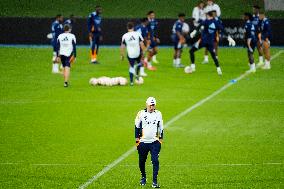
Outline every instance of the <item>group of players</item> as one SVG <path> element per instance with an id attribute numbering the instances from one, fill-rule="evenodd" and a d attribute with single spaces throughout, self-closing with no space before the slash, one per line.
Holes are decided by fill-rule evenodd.
<path id="1" fill-rule="evenodd" d="M 201 0 L 194 9 L 192 17 L 194 28 L 190 31 L 188 24 L 185 21 L 185 14 L 181 12 L 178 16 L 178 20 L 174 23 L 172 30 L 172 38 L 174 45 L 173 67 L 184 67 L 181 61 L 182 48 L 187 44 L 191 45 L 189 52 L 191 65 L 185 68 L 186 73 L 191 73 L 196 71 L 195 62 L 195 52 L 201 48 L 205 47 L 204 63 L 208 63 L 208 52 L 209 52 L 216 66 L 218 75 L 222 75 L 222 71 L 220 67 L 217 53 L 219 41 L 224 37 L 228 40 L 230 46 L 235 46 L 235 42 L 230 35 L 226 33 L 220 17 L 221 13 L 220 7 L 211 0 L 206 0 L 207 5 Z M 158 22 L 155 18 L 155 11 L 149 11 L 146 17 L 141 19 L 141 23 L 135 26 L 133 22 L 129 22 L 127 25 L 128 32 L 122 37 L 121 48 L 121 58 L 124 58 L 125 48 L 126 48 L 130 67 L 129 70 L 130 80 L 130 84 L 133 85 L 135 77 L 139 80 L 139 76 L 146 77 L 145 67 L 150 70 L 157 70 L 152 64 L 152 62 L 157 63 L 156 56 L 158 49 L 158 45 L 160 41 L 157 35 Z M 249 72 L 255 72 L 256 70 L 253 54 L 256 47 L 259 53 L 259 65 L 264 69 L 270 69 L 270 52 L 271 28 L 269 19 L 266 18 L 264 12 L 261 12 L 259 6 L 253 6 L 253 14 L 249 13 L 244 13 L 245 29 L 244 45 L 247 49 L 250 68 Z M 54 51 L 53 54 L 53 73 L 59 73 L 59 62 L 62 48 L 69 48 L 69 52 L 64 54 L 67 56 L 66 62 L 74 60 L 76 45 L 76 41 L 75 36 L 69 43 L 69 47 L 62 41 L 58 40 L 59 35 L 65 32 L 70 33 L 74 22 L 73 14 L 69 19 L 64 22 L 64 30 L 63 27 L 63 17 L 58 14 L 52 25 L 52 43 Z M 95 11 L 90 14 L 88 18 L 88 27 L 90 46 L 90 51 L 91 63 L 98 64 L 98 53 L 100 44 L 102 40 L 101 17 L 103 7 L 97 6 Z M 63 66 L 67 67 L 70 64 L 62 63 Z M 68 83 L 68 76 L 64 81 Z M 265 64 L 263 60 L 263 54 L 265 57 Z"/>

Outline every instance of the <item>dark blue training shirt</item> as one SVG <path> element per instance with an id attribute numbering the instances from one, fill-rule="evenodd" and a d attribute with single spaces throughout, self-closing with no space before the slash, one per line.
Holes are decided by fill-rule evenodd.
<path id="1" fill-rule="evenodd" d="M 101 35 L 101 20 L 102 22 L 101 16 L 96 13 L 97 12 L 93 12 L 89 15 L 88 20 L 88 32 L 90 32 L 94 34 L 95 35 Z"/>
<path id="2" fill-rule="evenodd" d="M 269 19 L 265 18 L 261 21 L 260 22 L 260 26 L 261 36 L 262 40 L 266 40 L 268 38 L 270 41 L 272 37 L 271 27 Z"/>
<path id="3" fill-rule="evenodd" d="M 135 27 L 135 31 L 139 32 L 142 36 L 143 38 L 147 38 L 148 36 L 148 30 L 147 26 L 142 25 L 144 24 L 140 24 L 136 26 Z"/>
<path id="4" fill-rule="evenodd" d="M 209 44 L 213 44 L 216 38 L 216 35 L 217 31 L 221 30 L 221 25 L 220 27 L 219 21 L 218 21 L 214 19 L 206 19 L 206 20 L 201 23 L 201 24 L 204 28 L 201 34 L 201 37 L 202 43 Z"/>

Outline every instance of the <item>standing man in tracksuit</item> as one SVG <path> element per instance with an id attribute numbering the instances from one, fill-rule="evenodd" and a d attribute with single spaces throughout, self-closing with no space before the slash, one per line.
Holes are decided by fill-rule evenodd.
<path id="1" fill-rule="evenodd" d="M 147 158 L 149 151 L 151 155 L 151 159 L 153 166 L 153 179 L 152 188 L 160 188 L 159 183 L 158 185 L 157 179 L 159 168 L 159 153 L 161 149 L 161 145 L 163 140 L 163 122 L 162 115 L 160 111 L 156 110 L 156 101 L 154 97 L 149 97 L 146 101 L 146 109 L 139 111 L 136 117 L 135 122 L 135 136 L 137 148 L 139 156 L 139 166 L 142 177 L 139 184 L 143 186 L 146 185 L 146 176 L 145 165 Z"/>

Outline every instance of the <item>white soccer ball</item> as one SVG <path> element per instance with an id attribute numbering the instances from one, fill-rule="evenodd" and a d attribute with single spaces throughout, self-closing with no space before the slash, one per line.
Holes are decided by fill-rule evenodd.
<path id="1" fill-rule="evenodd" d="M 94 86 L 98 84 L 98 79 L 94 78 L 91 78 L 89 82 L 89 84 L 94 85 Z"/>
<path id="2" fill-rule="evenodd" d="M 106 81 L 107 77 L 105 76 L 101 76 L 103 77 L 98 78 L 98 84 L 101 85 L 106 85 Z"/>
<path id="3" fill-rule="evenodd" d="M 184 68 L 184 72 L 188 74 L 192 73 L 192 69 L 191 66 L 187 66 Z"/>
<path id="4" fill-rule="evenodd" d="M 112 79 L 108 77 L 106 78 L 105 79 L 105 85 L 108 86 L 112 86 Z"/>
<path id="5" fill-rule="evenodd" d="M 113 78 L 111 78 L 112 85 L 118 85 L 119 83 L 119 78 L 117 77 Z"/>
<path id="6" fill-rule="evenodd" d="M 48 39 L 52 39 L 53 37 L 52 33 L 48 33 L 47 36 Z"/>
<path id="7" fill-rule="evenodd" d="M 119 84 L 123 86 L 127 84 L 127 79 L 123 77 L 119 77 Z"/>
<path id="8" fill-rule="evenodd" d="M 144 82 L 144 81 L 143 77 L 139 77 L 139 78 L 135 80 L 135 83 L 139 85 L 143 84 Z"/>

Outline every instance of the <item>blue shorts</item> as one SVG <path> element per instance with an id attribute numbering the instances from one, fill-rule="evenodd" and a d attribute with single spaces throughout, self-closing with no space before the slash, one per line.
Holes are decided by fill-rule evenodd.
<path id="1" fill-rule="evenodd" d="M 131 67 L 134 67 L 135 63 L 135 61 L 138 65 L 141 61 L 141 54 L 139 57 L 135 58 L 129 58 L 128 56 L 128 60 Z"/>
<path id="2" fill-rule="evenodd" d="M 177 35 L 173 34 L 171 37 L 174 44 L 174 49 L 176 50 L 184 48 L 183 47 L 183 45 L 180 45 L 179 47 L 179 37 Z"/>
<path id="3" fill-rule="evenodd" d="M 150 40 L 150 44 L 149 49 L 152 49 L 158 46 L 157 42 L 152 38 Z"/>
<path id="4" fill-rule="evenodd" d="M 71 60 L 70 62 L 72 55 L 68 57 L 63 55 L 60 55 L 61 60 L 63 68 L 64 67 L 70 67 L 70 66 Z"/>
<path id="5" fill-rule="evenodd" d="M 201 41 L 201 43 L 199 45 L 198 49 L 200 49 L 204 47 L 205 48 L 209 51 L 214 51 L 214 42 L 212 43 L 205 43 Z"/>
<path id="6" fill-rule="evenodd" d="M 257 41 L 255 40 L 251 40 L 250 45 L 254 52 L 256 45 L 257 47 Z M 246 45 L 247 47 L 247 51 L 250 52 L 249 49 L 248 45 Z"/>

